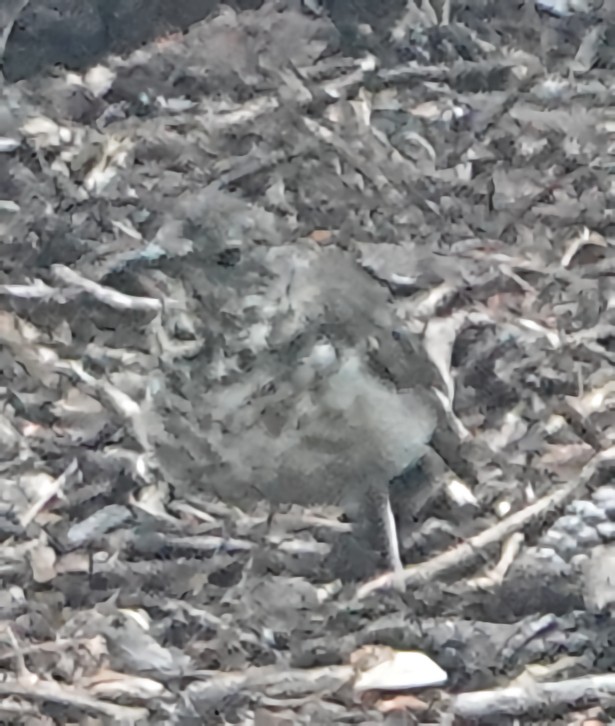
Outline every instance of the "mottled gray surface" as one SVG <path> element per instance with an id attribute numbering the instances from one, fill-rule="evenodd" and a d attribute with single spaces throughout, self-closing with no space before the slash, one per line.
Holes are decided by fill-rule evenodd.
<path id="1" fill-rule="evenodd" d="M 220 4 L 219 0 L 91 0 L 30 0 L 16 18 L 8 39 L 2 65 L 4 76 L 11 81 L 31 77 L 58 64 L 77 69 L 90 66 L 111 52 L 124 53 L 165 34 L 184 30 L 213 12 Z M 226 4 L 240 8 L 257 8 L 263 0 L 232 0 Z"/>
<path id="2" fill-rule="evenodd" d="M 68 685 L 93 698 L 86 709 L 116 721 L 155 723 L 250 723 L 257 718 L 294 723 L 386 722 L 383 704 L 356 703 L 350 686 L 315 668 L 346 668 L 359 647 L 373 643 L 425 651 L 449 672 L 449 685 L 412 718 L 439 723 L 454 692 L 509 684 L 538 663 L 551 680 L 612 671 L 615 626 L 602 553 L 613 530 L 612 460 L 601 456 L 614 439 L 615 413 L 605 385 L 613 381 L 613 292 L 612 77 L 598 45 L 593 67 L 579 69 L 577 52 L 595 26 L 608 38 L 609 8 L 561 20 L 540 16 L 532 6 L 479 0 L 453 5 L 450 24 L 414 19 L 380 57 L 396 67 L 378 66 L 339 54 L 340 34 L 329 21 L 273 6 L 237 17 L 230 11 L 125 58 L 110 58 L 107 88 L 61 71 L 0 89 L 0 432 L 0 565 L 6 587 L 0 599 L 12 627 L 2 635 L 2 685 L 20 696 L 4 703 L 36 715 L 80 722 L 85 713 Z M 452 409 L 467 433 L 462 443 L 439 411 L 428 454 L 393 481 L 404 559 L 439 574 L 359 599 L 355 583 L 330 582 L 346 566 L 349 581 L 383 568 L 361 526 L 378 508 L 386 479 L 417 458 L 433 424 L 429 389 L 450 390 Z M 501 512 L 520 518 L 535 499 L 556 495 L 572 485 L 579 501 L 530 519 L 510 541 Z M 359 501 L 367 512 L 278 504 L 324 498 L 327 502 Z M 461 478 L 476 500 L 461 507 L 447 491 Z M 509 568 L 495 566 L 513 541 L 521 546 Z M 587 717 L 573 704 L 563 704 L 566 724 Z M 496 531 L 500 537 L 483 547 L 476 538 Z M 605 701 L 599 717 L 612 722 L 614 709 Z M 24 685 L 18 653 L 33 676 Z M 426 346 L 442 366 L 427 365 Z M 584 475 L 597 453 L 602 466 Z"/>
<path id="3" fill-rule="evenodd" d="M 568 561 L 576 555 L 585 554 L 594 546 L 615 540 L 615 489 L 610 485 L 606 485 L 597 488 L 592 494 L 591 499 L 578 500 L 568 505 L 564 514 L 555 521 L 548 531 L 543 534 L 540 541 L 541 545 L 550 548 L 564 559 Z"/>

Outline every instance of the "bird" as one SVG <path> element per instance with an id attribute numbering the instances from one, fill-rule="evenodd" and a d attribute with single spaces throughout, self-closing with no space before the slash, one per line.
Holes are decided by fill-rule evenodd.
<path id="1" fill-rule="evenodd" d="M 370 369 L 368 352 L 375 342 L 366 340 L 349 347 L 341 347 L 321 334 L 307 349 L 287 378 L 268 388 L 252 399 L 239 427 L 235 416 L 234 427 L 220 431 L 216 451 L 219 458 L 212 478 L 219 497 L 244 503 L 251 500 L 264 500 L 274 505 L 286 504 L 315 505 L 334 504 L 357 516 L 369 517 L 373 514 L 384 535 L 388 563 L 394 571 L 402 568 L 396 527 L 388 493 L 389 482 L 422 458 L 437 421 L 436 410 L 427 392 L 416 388 L 398 392 L 393 383 L 379 377 Z"/>
<path id="2" fill-rule="evenodd" d="M 437 397 L 431 393 L 438 374 L 419 342 L 391 312 L 390 291 L 364 271 L 350 251 L 297 243 L 253 250 L 221 280 L 212 275 L 207 327 L 215 335 L 210 362 L 167 380 L 167 390 L 161 390 L 162 409 L 157 454 L 165 477 L 180 488 L 196 488 L 244 510 L 261 501 L 276 508 L 284 504 L 341 506 L 374 547 L 384 544 L 390 568 L 402 568 L 395 521 L 389 498 L 389 482 L 420 461 L 438 423 Z M 167 404 L 177 400 L 177 411 Z"/>

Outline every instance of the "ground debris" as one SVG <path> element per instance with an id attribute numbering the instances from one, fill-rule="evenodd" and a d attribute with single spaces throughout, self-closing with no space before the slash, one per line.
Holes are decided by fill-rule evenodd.
<path id="1" fill-rule="evenodd" d="M 379 14 L 359 1 L 349 19 L 348 4 L 270 0 L 255 10 L 222 6 L 208 19 L 119 56 L 100 54 L 90 67 L 58 68 L 0 88 L 0 570 L 5 588 L 0 591 L 0 719 L 4 723 L 254 723 L 267 724 L 435 722 L 587 723 L 612 720 L 612 543 L 615 539 L 613 338 L 615 91 L 612 78 L 615 19 L 610 3 L 558 2 L 389 3 Z M 6 18 L 5 70 L 18 78 L 10 45 L 23 32 L 18 1 Z"/>

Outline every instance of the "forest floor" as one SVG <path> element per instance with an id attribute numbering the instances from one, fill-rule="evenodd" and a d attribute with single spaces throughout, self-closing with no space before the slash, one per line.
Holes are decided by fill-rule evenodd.
<path id="1" fill-rule="evenodd" d="M 341 30 L 317 10 L 301 12 L 275 0 L 254 11 L 223 10 L 183 34 L 171 35 L 81 73 L 55 69 L 1 88 L 0 131 L 0 591 L 0 720 L 4 723 L 334 724 L 473 723 L 599 724 L 614 720 L 615 665 L 612 570 L 615 557 L 614 414 L 615 310 L 615 6 L 559 2 L 552 13 L 531 4 L 482 0 L 411 10 L 377 38 L 364 26 Z M 204 464 L 217 405 L 230 410 L 254 394 L 254 370 L 282 376 L 289 361 L 270 349 L 271 333 L 284 337 L 288 282 L 334 250 L 368 290 L 385 292 L 387 311 L 420 341 L 441 379 L 441 397 L 457 442 L 410 523 L 398 512 L 404 575 L 396 583 L 378 569 L 359 579 L 337 580 L 327 564 L 333 541 L 352 527 L 336 508 L 288 508 L 272 515 L 266 505 L 236 507 L 215 496 L 215 470 Z M 446 671 L 447 683 L 412 689 L 417 673 L 393 671 L 396 653 L 421 650 Z M 305 297 L 305 317 L 316 316 L 328 281 Z"/>

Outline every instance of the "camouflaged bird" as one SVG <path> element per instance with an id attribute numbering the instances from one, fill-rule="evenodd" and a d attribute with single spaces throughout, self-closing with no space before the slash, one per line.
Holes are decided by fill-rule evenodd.
<path id="1" fill-rule="evenodd" d="M 396 335 L 386 290 L 359 268 L 352 255 L 338 249 L 324 250 L 297 244 L 292 249 L 274 248 L 263 252 L 263 266 L 268 272 L 256 278 L 254 265 L 247 271 L 256 282 L 244 297 L 227 298 L 226 306 L 243 304 L 251 313 L 243 316 L 244 326 L 224 331 L 222 368 L 216 369 L 205 388 L 197 389 L 193 381 L 184 395 L 192 401 L 191 410 L 206 412 L 199 427 L 200 445 L 193 427 L 178 418 L 165 424 L 165 434 L 175 431 L 177 446 L 166 444 L 158 454 L 170 480 L 177 481 L 181 467 L 173 468 L 179 447 L 192 446 L 192 459 L 205 461 L 201 472 L 196 464 L 191 480 L 223 500 L 245 508 L 257 500 L 279 504 L 339 504 L 359 523 L 370 520 L 385 538 L 389 564 L 401 567 L 395 524 L 389 502 L 389 482 L 420 460 L 436 426 L 436 410 L 430 391 L 435 371 L 419 345 L 409 334 Z M 237 371 L 238 352 L 251 344 L 251 362 Z M 229 295 L 226 285 L 219 294 Z"/>
<path id="2" fill-rule="evenodd" d="M 415 389 L 399 393 L 392 384 L 376 376 L 370 369 L 365 353 L 359 346 L 338 351 L 330 341 L 321 338 L 299 363 L 287 380 L 260 392 L 241 415 L 233 418 L 234 430 L 228 428 L 219 437 L 217 452 L 220 459 L 214 479 L 217 496 L 242 503 L 259 498 L 274 504 L 336 504 L 363 517 L 375 501 L 385 534 L 389 562 L 395 568 L 401 567 L 394 522 L 388 500 L 388 482 L 421 459 L 436 424 L 435 410 L 427 395 Z"/>

